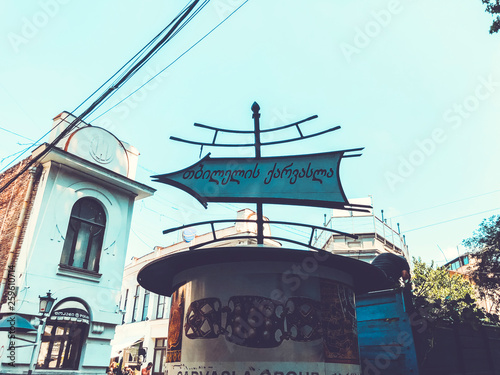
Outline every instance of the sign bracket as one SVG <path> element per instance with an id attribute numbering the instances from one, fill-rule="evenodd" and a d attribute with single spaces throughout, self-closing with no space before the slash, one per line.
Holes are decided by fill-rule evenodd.
<path id="1" fill-rule="evenodd" d="M 169 138 L 175 141 L 201 146 L 222 147 L 253 147 L 255 152 L 254 158 L 210 158 L 210 153 L 202 159 L 196 164 L 177 172 L 153 176 L 158 181 L 180 188 L 195 197 L 206 208 L 208 202 L 237 202 L 256 203 L 256 209 L 257 244 L 264 245 L 264 223 L 263 204 L 278 204 L 297 205 L 365 211 L 370 206 L 350 205 L 340 184 L 339 167 L 341 158 L 361 156 L 358 154 L 343 154 L 347 152 L 359 151 L 364 148 L 351 149 L 320 154 L 280 156 L 271 158 L 262 157 L 262 146 L 276 145 L 311 138 L 340 129 L 340 125 L 331 128 L 305 136 L 300 125 L 318 117 L 314 115 L 299 121 L 286 125 L 263 130 L 260 127 L 260 106 L 255 101 L 251 107 L 254 124 L 253 130 L 226 129 L 195 123 L 194 126 L 214 131 L 211 143 L 188 140 L 172 136 Z M 297 137 L 267 142 L 261 142 L 261 133 L 274 132 L 288 128 L 295 128 L 298 133 Z M 254 134 L 254 143 L 218 143 L 217 138 L 220 133 L 245 134 Z M 307 247 L 312 247 L 313 230 Z M 213 241 L 217 241 L 214 228 L 212 223 Z M 209 194 L 209 190 L 216 191 Z"/>

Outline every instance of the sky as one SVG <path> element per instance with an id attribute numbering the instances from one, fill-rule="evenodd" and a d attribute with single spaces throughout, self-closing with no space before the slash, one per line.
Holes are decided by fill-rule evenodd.
<path id="1" fill-rule="evenodd" d="M 149 176 L 180 170 L 198 161 L 200 147 L 170 141 L 171 136 L 211 142 L 212 132 L 193 128 L 195 122 L 231 129 L 253 130 L 251 105 L 256 100 L 261 108 L 262 129 L 288 124 L 315 114 L 319 117 L 304 128 L 308 134 L 338 125 L 342 129 L 316 138 L 262 149 L 262 156 L 304 154 L 364 147 L 362 157 L 342 160 L 340 174 L 347 198 L 372 197 L 377 216 L 383 208 L 385 217 L 394 226 L 399 222 L 413 256 L 441 264 L 465 251 L 461 240 L 471 236 L 483 219 L 500 212 L 499 133 L 500 105 L 500 36 L 487 33 L 492 20 L 480 0 L 457 1 L 405 0 L 342 1 L 336 0 L 211 0 L 183 30 L 86 122 L 108 130 L 141 151 L 137 180 L 158 189 L 154 196 L 135 204 L 128 256 L 142 256 L 157 246 L 167 246 L 179 240 L 178 234 L 164 236 L 161 230 L 193 222 L 215 219 L 234 219 L 236 210 L 253 205 L 210 203 L 207 211 L 183 191 L 151 181 Z M 51 128 L 53 118 L 64 110 L 71 112 L 172 20 L 188 1 L 98 1 L 44 0 L 27 2 L 0 0 L 0 169 L 5 169 L 15 154 L 28 148 Z M 328 209 L 265 205 L 264 214 L 273 220 L 289 220 L 321 226 Z M 203 149 L 215 156 L 253 156 L 252 150 Z M 293 228 L 272 229 L 278 236 L 309 236 Z M 234 11 L 238 10 L 198 44 L 193 45 Z M 139 91 L 135 90 L 162 71 Z M 274 137 L 293 136 L 285 132 Z"/>

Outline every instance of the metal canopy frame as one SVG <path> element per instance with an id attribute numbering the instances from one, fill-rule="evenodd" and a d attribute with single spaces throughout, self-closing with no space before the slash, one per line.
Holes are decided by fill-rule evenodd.
<path id="1" fill-rule="evenodd" d="M 254 147 L 256 160 L 262 159 L 261 152 L 261 147 L 286 143 L 307 139 L 338 130 L 341 126 L 335 126 L 322 131 L 307 135 L 303 134 L 300 125 L 319 117 L 314 115 L 290 124 L 269 129 L 260 130 L 260 107 L 255 101 L 251 107 L 254 126 L 254 130 L 246 130 L 226 129 L 197 123 L 193 126 L 214 131 L 214 135 L 211 143 L 207 142 L 194 141 L 172 136 L 170 140 L 201 146 L 202 150 L 204 146 L 219 147 Z M 319 229 L 357 239 L 357 236 L 323 227 L 298 223 L 279 221 L 265 221 L 269 223 L 306 227 L 312 230 L 309 241 L 305 243 L 280 237 L 264 236 L 264 227 L 263 204 L 290 204 L 308 206 L 314 206 L 306 200 L 293 199 L 293 203 L 283 199 L 279 202 L 273 201 L 273 198 L 260 197 L 256 198 L 233 199 L 217 198 L 203 199 L 196 193 L 178 183 L 170 181 L 168 183 L 187 192 L 196 198 L 206 207 L 206 202 L 243 202 L 256 204 L 256 220 L 221 220 L 201 222 L 181 226 L 163 231 L 164 234 L 194 226 L 210 224 L 212 229 L 213 240 L 198 244 L 190 247 L 191 250 L 201 247 L 210 243 L 231 239 L 243 239 L 256 238 L 252 236 L 244 236 L 217 238 L 214 224 L 228 222 L 252 222 L 257 224 L 257 244 L 264 244 L 264 239 L 285 241 L 317 250 L 322 250 L 312 246 L 312 241 L 315 231 Z M 235 144 L 217 143 L 217 137 L 220 133 L 243 134 L 254 134 L 254 143 L 245 143 Z M 268 142 L 261 142 L 261 133 L 269 133 L 295 127 L 298 133 L 297 137 Z M 357 211 L 365 211 L 372 206 L 339 203 L 331 205 L 325 201 L 324 207 Z M 362 154 L 342 155 L 342 158 L 359 156 Z M 343 151 L 360 151 L 364 148 L 357 148 Z M 155 179 L 160 176 L 151 176 Z M 163 182 L 158 178 L 157 182 Z"/>
<path id="2" fill-rule="evenodd" d="M 259 151 L 256 150 L 256 156 L 260 151 L 260 147 L 265 146 L 281 144 L 310 138 L 331 132 L 341 128 L 339 125 L 313 134 L 304 135 L 299 125 L 319 117 L 316 114 L 305 119 L 286 125 L 269 129 L 262 130 L 259 128 L 256 132 L 256 129 L 252 130 L 243 130 L 225 129 L 206 125 L 198 123 L 194 123 L 194 126 L 207 129 L 214 131 L 213 139 L 211 143 L 187 140 L 173 136 L 169 138 L 175 141 L 202 146 L 229 147 L 252 147 L 259 148 Z M 253 143 L 230 144 L 222 143 L 216 143 L 219 132 L 223 133 L 242 134 L 266 133 L 278 131 L 289 128 L 295 127 L 298 133 L 298 137 L 292 138 L 269 142 L 260 142 L 260 137 Z M 258 111 L 260 108 L 256 102 L 252 107 L 254 113 L 253 119 L 258 122 L 260 115 Z"/>
<path id="3" fill-rule="evenodd" d="M 222 237 L 218 238 L 216 234 L 215 224 L 226 223 L 256 223 L 256 220 L 238 219 L 234 220 L 218 220 L 198 222 L 187 225 L 184 225 L 162 231 L 164 235 L 170 233 L 180 230 L 205 225 L 210 225 L 213 237 L 212 240 L 206 241 L 189 247 L 190 251 L 214 242 L 219 242 L 228 240 L 245 239 L 254 239 L 257 237 L 249 235 L 241 236 Z M 263 236 L 263 239 L 266 239 L 280 241 L 284 241 L 320 251 L 323 250 L 312 245 L 314 235 L 317 230 L 327 231 L 336 234 L 356 239 L 358 238 L 358 236 L 344 232 L 324 227 L 306 224 L 291 222 L 266 220 L 265 223 L 268 224 L 297 226 L 307 228 L 311 230 L 309 241 L 306 243 L 293 240 L 281 237 L 273 236 Z"/>

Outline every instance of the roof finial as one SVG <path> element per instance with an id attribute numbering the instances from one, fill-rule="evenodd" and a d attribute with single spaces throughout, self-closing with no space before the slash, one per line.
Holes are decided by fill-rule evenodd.
<path id="1" fill-rule="evenodd" d="M 257 102 L 254 102 L 251 108 L 253 112 L 258 112 L 260 109 L 260 107 Z"/>

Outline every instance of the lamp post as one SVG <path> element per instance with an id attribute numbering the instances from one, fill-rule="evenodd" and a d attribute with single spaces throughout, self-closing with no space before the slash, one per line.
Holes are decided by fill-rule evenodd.
<path id="1" fill-rule="evenodd" d="M 56 299 L 54 299 L 51 295 L 51 293 L 49 289 L 46 296 L 39 296 L 39 301 L 40 299 L 39 306 L 39 311 L 42 315 L 42 319 L 44 317 L 45 313 L 49 313 Z"/>
<path id="2" fill-rule="evenodd" d="M 31 375 L 34 369 L 35 365 L 35 358 L 38 353 L 45 321 L 45 314 L 49 314 L 56 299 L 52 297 L 50 290 L 49 289 L 46 296 L 39 296 L 39 313 L 42 314 L 39 318 L 39 324 L 37 330 L 37 334 L 31 357 L 28 373 L 28 375 Z"/>

